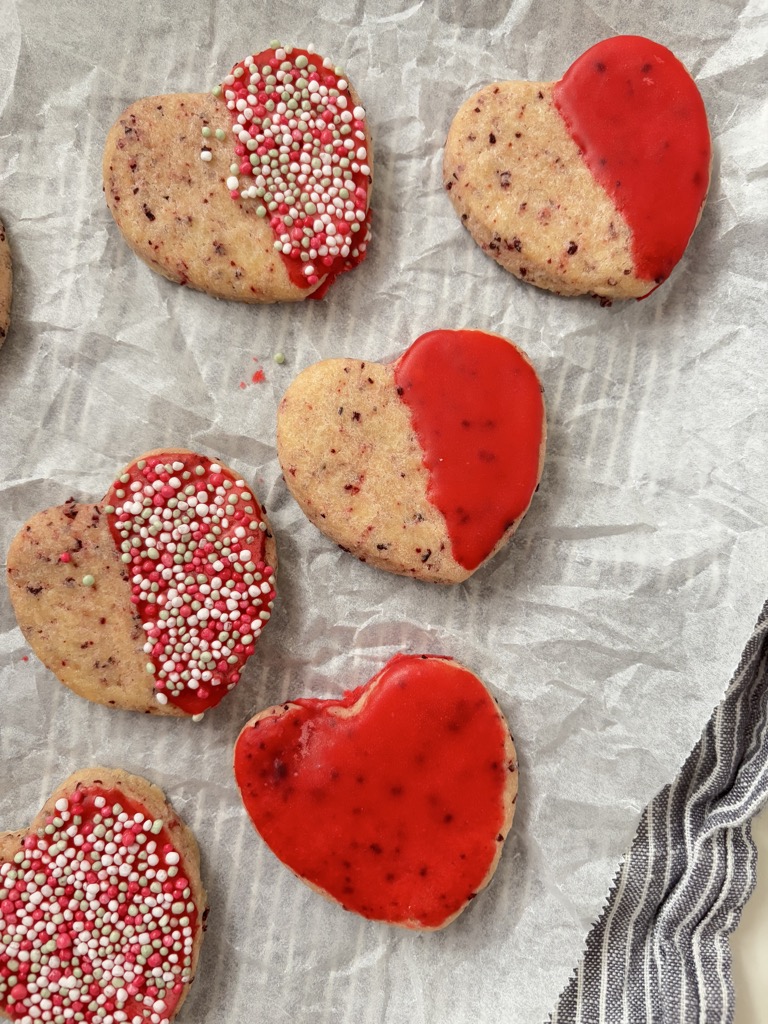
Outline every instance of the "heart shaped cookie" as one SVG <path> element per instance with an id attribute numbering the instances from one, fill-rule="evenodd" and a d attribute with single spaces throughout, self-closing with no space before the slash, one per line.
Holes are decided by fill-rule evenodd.
<path id="1" fill-rule="evenodd" d="M 421 336 L 394 363 L 384 364 L 347 359 L 327 360 L 306 368 L 291 384 L 279 406 L 277 432 L 278 454 L 286 483 L 307 516 L 323 533 L 365 562 L 388 571 L 440 583 L 462 582 L 506 542 L 523 518 L 540 479 L 545 449 L 545 419 L 541 384 L 526 357 L 506 339 L 483 332 L 437 330 Z"/>
<path id="2" fill-rule="evenodd" d="M 82 697 L 111 706 L 160 714 L 200 716 L 232 690 L 268 619 L 275 596 L 275 544 L 262 509 L 250 488 L 234 472 L 202 455 L 183 450 L 161 449 L 135 459 L 119 476 L 99 505 L 84 505 L 71 501 L 36 515 L 21 528 L 7 553 L 9 592 L 20 627 L 34 652 L 59 679 Z"/>
<path id="3" fill-rule="evenodd" d="M 514 744 L 500 709 L 478 678 L 450 658 L 399 655 L 366 684 L 335 700 L 301 699 L 262 711 L 245 726 L 235 746 L 235 776 L 247 811 L 261 836 L 280 860 L 316 890 L 365 917 L 414 929 L 439 929 L 453 920 L 491 879 L 513 820 L 518 781 Z"/>
<path id="4" fill-rule="evenodd" d="M 364 257 L 369 237 L 369 200 L 372 177 L 372 153 L 364 108 L 339 68 L 309 50 L 275 45 L 238 63 L 212 94 L 173 94 L 142 99 L 126 109 L 108 134 L 102 162 L 106 202 L 128 244 L 150 267 L 171 280 L 222 298 L 249 302 L 297 301 L 308 297 L 321 298 L 338 275 L 356 266 Z"/>
<path id="5" fill-rule="evenodd" d="M 444 157 L 444 185 L 463 224 L 485 252 L 522 280 L 564 295 L 590 293 L 609 299 L 641 298 L 665 281 L 682 255 L 701 215 L 709 186 L 711 147 L 706 112 L 697 87 L 682 64 L 667 48 L 639 36 L 621 36 L 601 41 L 578 58 L 558 83 L 500 82 L 486 86 L 462 105 L 449 130 Z"/>
<path id="6" fill-rule="evenodd" d="M 130 1022 L 134 1024 L 167 1024 L 180 1008 L 193 980 L 202 939 L 207 900 L 200 878 L 198 849 L 193 835 L 168 805 L 161 791 L 141 778 L 116 770 L 97 768 L 76 772 L 58 788 L 26 831 L 0 833 L 0 1015 L 18 1021 Z"/>
<path id="7" fill-rule="evenodd" d="M 11 256 L 5 230 L 2 221 L 0 221 L 0 347 L 6 338 L 10 322 L 10 312 L 12 292 L 12 267 Z"/>

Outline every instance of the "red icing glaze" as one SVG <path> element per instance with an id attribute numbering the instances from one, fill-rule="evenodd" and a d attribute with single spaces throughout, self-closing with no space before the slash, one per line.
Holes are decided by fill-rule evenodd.
<path id="1" fill-rule="evenodd" d="M 554 88 L 554 101 L 595 179 L 611 198 L 631 228 L 635 275 L 658 285 L 667 278 L 682 255 L 694 229 L 707 194 L 710 173 L 711 145 L 706 113 L 700 93 L 686 69 L 668 49 L 641 36 L 619 36 L 599 42 L 578 58 Z"/>
<path id="2" fill-rule="evenodd" d="M 122 1010 L 127 1016 L 116 1019 L 167 1024 L 191 976 L 193 942 L 199 930 L 198 913 L 172 834 L 165 824 L 153 831 L 153 820 L 141 803 L 127 799 L 122 790 L 94 785 L 78 787 L 45 821 L 51 832 L 29 833 L 24 840 L 21 861 L 28 860 L 31 870 L 18 861 L 0 863 L 0 891 L 6 894 L 0 902 L 0 1011 L 12 1020 L 53 1019 L 45 1015 L 45 999 L 50 1000 L 58 1012 L 89 1023 L 100 1021 L 99 1005 L 110 1015 Z M 164 920 L 140 910 L 140 905 L 163 906 Z M 39 985 L 38 966 L 48 971 L 47 981 Z M 158 966 L 168 978 L 160 980 L 151 972 Z"/>
<path id="3" fill-rule="evenodd" d="M 409 409 L 429 473 L 428 497 L 445 517 L 455 560 L 469 571 L 476 568 L 492 551 L 510 525 L 526 512 L 539 478 L 540 447 L 544 436 L 544 409 L 541 386 L 533 368 L 514 346 L 499 336 L 471 330 L 437 330 L 419 337 L 395 364 L 395 384 Z"/>
<path id="4" fill-rule="evenodd" d="M 370 157 L 364 111 L 356 104 L 347 83 L 326 58 L 300 48 L 269 48 L 236 64 L 222 86 L 222 97 L 232 116 L 234 128 L 234 163 L 239 164 L 239 186 L 230 193 L 236 201 L 256 202 L 269 219 L 284 265 L 293 284 L 302 289 L 318 286 L 309 297 L 321 299 L 338 276 L 363 261 L 371 231 L 368 206 L 371 178 Z M 262 163 L 274 154 L 275 161 L 286 155 L 285 171 Z M 255 194 L 243 198 L 242 191 L 253 188 Z M 293 100 L 299 105 L 297 110 L 286 107 Z"/>
<path id="5" fill-rule="evenodd" d="M 169 702 L 194 716 L 216 705 L 236 683 L 269 615 L 275 596 L 273 568 L 265 564 L 266 533 L 262 511 L 252 491 L 226 468 L 199 454 L 168 451 L 133 462 L 122 479 L 115 482 L 105 498 L 109 526 L 118 551 L 132 555 L 126 565 L 132 589 L 132 600 L 148 638 L 144 648 L 155 681 L 155 695 L 161 704 Z M 132 547 L 132 540 L 141 538 L 142 543 Z"/>
<path id="6" fill-rule="evenodd" d="M 505 823 L 504 796 L 511 769 L 506 748 L 507 729 L 493 700 L 477 678 L 450 659 L 396 656 L 368 683 L 335 700 L 301 699 L 244 728 L 235 747 L 235 774 L 247 812 L 272 851 L 301 877 L 324 890 L 345 907 L 366 917 L 395 924 L 439 928 L 477 892 L 495 861 Z"/>

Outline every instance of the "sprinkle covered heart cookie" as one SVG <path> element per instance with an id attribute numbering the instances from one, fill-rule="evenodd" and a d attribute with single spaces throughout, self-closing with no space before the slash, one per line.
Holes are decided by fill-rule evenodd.
<path id="1" fill-rule="evenodd" d="M 287 485 L 309 519 L 327 536 L 362 560 L 381 569 L 434 582 L 455 583 L 464 580 L 507 542 L 526 512 L 541 475 L 545 444 L 545 416 L 541 385 L 531 364 L 515 346 L 499 336 L 471 330 L 437 330 L 421 336 L 394 363 L 384 364 L 348 359 L 327 360 L 308 367 L 293 381 L 278 407 L 277 451 Z"/>
<path id="2" fill-rule="evenodd" d="M 240 61 L 211 94 L 173 94 L 142 99 L 126 109 L 107 135 L 103 161 L 104 188 L 109 209 L 129 245 L 150 267 L 171 280 L 219 297 L 247 302 L 295 301 L 310 297 L 321 298 L 338 275 L 354 267 L 364 258 L 369 237 L 369 202 L 372 179 L 372 154 L 365 109 L 341 70 L 310 50 L 275 45 Z"/>
<path id="3" fill-rule="evenodd" d="M 76 772 L 58 788 L 27 830 L 0 833 L 0 1016 L 29 1024 L 33 1021 L 150 1024 L 166 1024 L 176 1015 L 193 981 L 203 934 L 207 898 L 200 879 L 199 854 L 194 836 L 169 806 L 160 790 L 143 779 L 118 770 L 95 768 Z"/>
<path id="4" fill-rule="evenodd" d="M 444 185 L 463 224 L 485 252 L 521 280 L 564 295 L 591 293 L 609 299 L 642 298 L 666 280 L 682 256 L 701 214 L 710 181 L 711 145 L 705 108 L 697 87 L 683 65 L 666 47 L 638 36 L 621 36 L 601 41 L 578 58 L 558 83 L 500 82 L 486 86 L 463 104 L 450 127 L 444 155 Z"/>
<path id="5" fill-rule="evenodd" d="M 4 226 L 0 220 L 0 346 L 5 341 L 10 323 L 10 312 L 12 293 L 12 267 L 11 256 Z"/>
<path id="6" fill-rule="evenodd" d="M 518 781 L 514 744 L 498 705 L 478 678 L 448 657 L 396 655 L 370 682 L 333 700 L 303 699 L 267 709 L 254 717 L 242 730 L 235 747 L 235 774 L 244 804 L 258 832 L 280 860 L 314 889 L 367 918 L 415 929 L 438 929 L 452 921 L 491 879 L 513 820 Z"/>
<path id="7" fill-rule="evenodd" d="M 109 706 L 161 714 L 199 716 L 215 705 L 236 685 L 270 615 L 275 593 L 276 550 L 268 522 L 252 490 L 234 472 L 204 456 L 183 450 L 161 449 L 137 458 L 120 474 L 100 504 L 67 503 L 36 515 L 21 528 L 11 545 L 7 560 L 10 597 L 20 626 L 33 651 L 58 678 L 79 695 Z"/>

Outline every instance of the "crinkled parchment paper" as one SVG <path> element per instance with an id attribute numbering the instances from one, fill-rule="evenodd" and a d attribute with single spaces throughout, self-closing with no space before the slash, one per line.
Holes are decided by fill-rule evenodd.
<path id="1" fill-rule="evenodd" d="M 275 616 L 237 690 L 200 724 L 113 712 L 84 702 L 58 684 L 24 644 L 3 587 L 0 645 L 0 828 L 23 825 L 57 782 L 75 768 L 100 762 L 142 773 L 161 785 L 200 838 L 212 909 L 196 985 L 181 1015 L 186 1022 L 529 1023 L 545 1017 L 570 974 L 645 802 L 674 775 L 722 693 L 765 596 L 768 575 L 766 325 L 766 3 L 704 0 L 699 4 L 501 3 L 228 2 L 140 3 L 0 0 L 0 213 L 8 228 L 17 273 L 11 333 L 0 355 L 2 547 L 33 512 L 70 497 L 100 498 L 119 466 L 143 451 L 165 444 L 188 446 L 222 458 L 253 483 L 275 526 L 280 555 L 280 594 Z M 317 897 L 280 865 L 255 835 L 241 807 L 230 770 L 233 739 L 252 712 L 293 695 L 334 695 L 367 679 L 397 650 L 452 654 L 488 681 L 512 724 L 522 767 L 516 824 L 492 887 L 446 932 L 419 936 L 364 921 Z M 100 164 L 104 135 L 126 104 L 145 94 L 209 89 L 241 58 L 275 39 L 314 46 L 345 68 L 367 107 L 375 145 L 374 239 L 367 262 L 337 283 L 324 302 L 269 308 L 229 305 L 170 284 L 148 270 L 124 245 L 102 199 Z M 602 308 L 590 299 L 560 299 L 519 283 L 484 256 L 461 228 L 440 185 L 441 147 L 452 115 L 471 91 L 496 78 L 555 79 L 591 43 L 615 33 L 647 33 L 675 50 L 699 82 L 711 119 L 715 157 L 711 196 L 688 252 L 668 283 L 644 302 Z M 375 572 L 338 550 L 305 521 L 281 480 L 274 443 L 276 404 L 294 374 L 317 359 L 345 355 L 386 360 L 425 330 L 437 327 L 479 327 L 507 335 L 528 351 L 546 386 L 550 442 L 541 489 L 513 544 L 462 587 L 445 590 Z"/>

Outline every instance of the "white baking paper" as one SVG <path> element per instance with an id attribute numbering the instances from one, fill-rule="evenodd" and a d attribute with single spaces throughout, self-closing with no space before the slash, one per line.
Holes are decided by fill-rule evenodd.
<path id="1" fill-rule="evenodd" d="M 23 825 L 58 781 L 85 764 L 118 765 L 158 782 L 198 835 L 212 908 L 198 978 L 180 1019 L 193 1024 L 532 1022 L 545 1018 L 570 974 L 645 802 L 674 775 L 722 693 L 764 598 L 768 579 L 766 322 L 767 14 L 765 1 L 505 3 L 417 2 L 88 2 L 0 0 L 0 212 L 10 235 L 16 273 L 12 329 L 0 356 L 2 551 L 30 514 L 71 497 L 97 499 L 131 457 L 162 444 L 191 447 L 222 459 L 255 485 L 275 528 L 281 559 L 277 611 L 238 689 L 200 724 L 109 711 L 72 695 L 30 654 L 2 588 L 0 650 L 0 829 Z M 289 696 L 334 695 L 365 680 L 398 650 L 452 655 L 480 674 L 500 700 L 516 739 L 522 778 L 515 825 L 492 887 L 443 933 L 419 935 L 364 921 L 313 894 L 277 862 L 249 825 L 232 780 L 231 755 L 236 733 L 253 712 Z M 374 236 L 367 262 L 337 282 L 324 302 L 261 308 L 223 303 L 166 282 L 131 255 L 104 206 L 100 168 L 105 133 L 126 105 L 144 94 L 210 89 L 238 59 L 273 40 L 315 47 L 345 68 L 367 108 L 375 149 Z M 589 44 L 618 32 L 648 34 L 673 49 L 696 77 L 711 119 L 715 158 L 710 198 L 688 252 L 668 283 L 646 301 L 603 308 L 590 299 L 563 299 L 521 284 L 484 256 L 461 227 L 440 184 L 441 147 L 453 113 L 472 91 L 495 78 L 556 79 Z M 283 485 L 275 452 L 275 407 L 293 375 L 317 359 L 340 356 L 387 360 L 428 328 L 466 326 L 502 333 L 526 349 L 543 379 L 548 406 L 549 448 L 540 491 L 513 544 L 460 588 L 441 589 L 376 572 L 343 553 L 307 523 Z"/>

